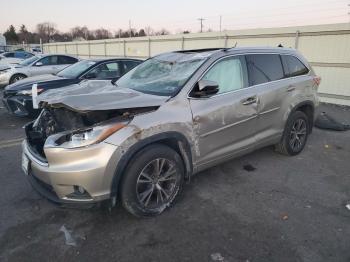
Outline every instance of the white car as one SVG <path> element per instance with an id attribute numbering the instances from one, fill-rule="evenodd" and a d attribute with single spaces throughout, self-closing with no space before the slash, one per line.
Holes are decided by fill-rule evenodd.
<path id="1" fill-rule="evenodd" d="M 5 52 L 0 55 L 0 63 L 1 65 L 6 64 L 17 64 L 21 62 L 26 59 L 30 58 L 30 57 L 34 56 L 34 54 L 29 52 L 23 51 L 13 51 L 11 52 Z"/>
<path id="2" fill-rule="evenodd" d="M 48 74 L 54 74 L 60 71 L 66 67 L 79 61 L 77 58 L 71 56 L 65 55 L 61 55 L 51 54 L 49 55 L 36 55 L 23 61 L 16 65 L 0 65 L 0 86 L 5 86 L 13 83 L 25 78 L 33 76 Z"/>

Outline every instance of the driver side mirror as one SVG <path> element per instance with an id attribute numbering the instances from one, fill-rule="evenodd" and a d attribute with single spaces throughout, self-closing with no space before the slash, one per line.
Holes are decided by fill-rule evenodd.
<path id="1" fill-rule="evenodd" d="M 199 97 L 208 97 L 218 93 L 219 89 L 219 85 L 217 82 L 208 80 L 200 80 L 197 84 L 197 85 L 195 89 L 192 93 L 193 96 L 198 98 Z"/>
<path id="2" fill-rule="evenodd" d="M 38 62 L 34 64 L 36 65 L 35 66 L 39 67 L 44 65 L 43 64 L 42 62 Z"/>

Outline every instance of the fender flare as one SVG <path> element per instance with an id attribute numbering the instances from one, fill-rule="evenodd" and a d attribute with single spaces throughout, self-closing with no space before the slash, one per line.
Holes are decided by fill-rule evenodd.
<path id="1" fill-rule="evenodd" d="M 193 170 L 192 154 L 190 144 L 187 138 L 182 134 L 178 132 L 173 131 L 169 131 L 151 136 L 144 139 L 131 146 L 123 155 L 118 162 L 112 181 L 111 187 L 111 191 L 110 196 L 115 198 L 118 194 L 120 182 L 126 168 L 133 156 L 143 148 L 149 145 L 156 143 L 162 143 L 162 141 L 170 139 L 176 139 L 178 146 L 180 152 L 179 153 L 183 160 L 186 172 L 185 177 L 189 178 L 188 177 L 192 174 Z"/>

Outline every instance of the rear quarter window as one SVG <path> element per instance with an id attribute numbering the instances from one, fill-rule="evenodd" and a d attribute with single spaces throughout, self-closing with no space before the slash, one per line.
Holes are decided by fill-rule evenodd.
<path id="1" fill-rule="evenodd" d="M 279 54 L 254 54 L 250 55 L 246 55 L 247 67 L 248 68 L 249 84 L 250 86 L 255 85 L 266 83 L 272 81 L 278 80 L 284 78 L 284 74 L 281 60 Z"/>
<path id="2" fill-rule="evenodd" d="M 286 77 L 291 77 L 303 75 L 307 74 L 309 71 L 309 70 L 297 57 L 289 55 L 283 55 L 281 56 L 283 64 L 286 72 Z"/>

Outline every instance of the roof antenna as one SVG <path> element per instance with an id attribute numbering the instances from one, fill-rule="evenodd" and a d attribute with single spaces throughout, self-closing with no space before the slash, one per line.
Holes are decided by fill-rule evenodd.
<path id="1" fill-rule="evenodd" d="M 281 42 L 278 46 L 278 47 L 283 48 L 283 44 L 282 46 Z"/>
<path id="2" fill-rule="evenodd" d="M 237 46 L 238 42 L 236 41 L 234 46 L 231 48 L 235 48 Z"/>

